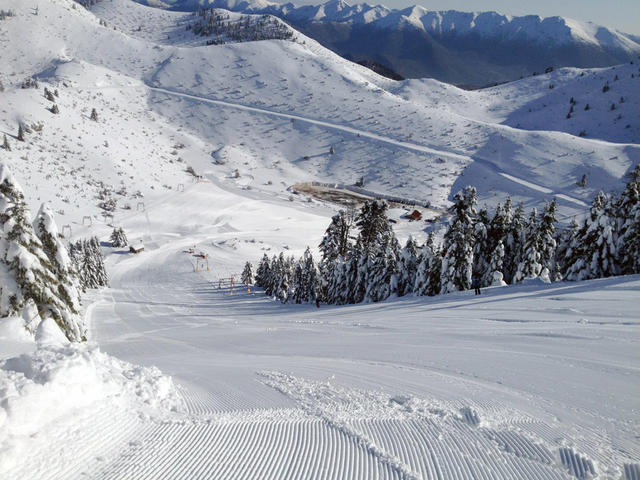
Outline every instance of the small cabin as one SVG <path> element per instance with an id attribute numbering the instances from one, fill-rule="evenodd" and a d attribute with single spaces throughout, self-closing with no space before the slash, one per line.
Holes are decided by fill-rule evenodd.
<path id="1" fill-rule="evenodd" d="M 408 213 L 403 217 L 411 221 L 417 221 L 422 219 L 422 214 L 421 212 L 417 210 L 414 210 L 410 213 Z"/>
<path id="2" fill-rule="evenodd" d="M 142 252 L 143 250 L 144 252 L 144 247 L 142 243 L 138 243 L 138 244 L 129 246 L 129 252 L 132 253 L 137 254 Z"/>

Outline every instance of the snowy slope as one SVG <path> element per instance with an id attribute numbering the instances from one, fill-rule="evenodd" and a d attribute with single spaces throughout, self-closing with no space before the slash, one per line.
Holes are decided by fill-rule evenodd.
<path id="1" fill-rule="evenodd" d="M 67 0 L 4 0 L 16 14 L 0 23 L 0 47 L 10 61 L 0 63 L 0 129 L 7 135 L 12 151 L 0 150 L 0 161 L 9 164 L 35 210 L 43 200 L 51 201 L 60 230 L 71 239 L 95 235 L 106 241 L 114 225 L 123 227 L 132 243 L 143 242 L 146 250 L 138 256 L 104 246 L 112 288 L 89 294 L 84 300 L 89 336 L 98 345 L 36 344 L 13 322 L 0 323 L 0 477 L 21 479 L 142 478 L 430 478 L 560 479 L 585 478 L 584 472 L 618 480 L 626 472 L 638 472 L 640 449 L 636 435 L 638 318 L 635 306 L 640 280 L 634 277 L 571 284 L 531 285 L 485 290 L 478 299 L 464 293 L 430 300 L 414 298 L 340 308 L 279 305 L 256 291 L 217 289 L 219 279 L 238 273 L 245 261 L 284 251 L 295 256 L 318 244 L 335 206 L 286 191 L 295 182 L 315 180 L 351 183 L 364 174 L 369 190 L 426 199 L 445 207 L 453 190 L 470 182 L 478 186 L 484 201 L 499 202 L 507 193 L 534 206 L 558 194 L 563 216 L 581 214 L 595 189 L 619 187 L 621 177 L 640 160 L 636 129 L 623 133 L 588 120 L 587 138 L 577 137 L 556 118 L 574 89 L 578 103 L 614 71 L 560 71 L 480 92 L 468 92 L 432 80 L 393 82 L 336 56 L 300 33 L 294 41 L 268 41 L 206 47 L 179 29 L 185 14 L 152 9 L 123 0 L 104 1 L 88 11 Z M 626 96 L 619 110 L 637 126 L 637 85 L 621 76 L 608 93 Z M 558 101 L 545 131 L 525 121 L 531 104 Z M 422 223 L 395 225 L 402 242 L 412 233 L 423 241 Z M 99 195 L 117 200 L 113 217 L 100 216 Z M 23 143 L 14 138 L 20 121 L 31 129 Z M 18 87 L 30 75 L 40 78 L 39 89 Z M 199 261 L 189 249 L 208 254 L 210 271 Z M 574 182 L 588 171 L 589 187 L 580 189 Z M 58 91 L 53 102 L 43 97 L 44 87 Z M 198 179 L 185 172 L 188 165 L 202 176 Z M 597 112 L 607 104 L 592 100 Z"/>
<path id="2" fill-rule="evenodd" d="M 327 218 L 285 203 L 252 199 L 250 190 L 237 195 L 201 183 L 121 220 L 127 232 L 144 233 L 147 250 L 139 256 L 126 256 L 113 249 L 107 260 L 113 288 L 98 294 L 90 310 L 92 334 L 104 350 L 132 363 L 157 365 L 178 384 L 186 412 L 158 411 L 161 421 L 143 419 L 124 430 L 119 424 L 100 424 L 104 438 L 113 435 L 112 450 L 96 461 L 94 450 L 78 452 L 77 461 L 61 459 L 58 469 L 37 478 L 80 478 L 80 471 L 92 478 L 436 478 L 440 477 L 561 479 L 582 478 L 571 472 L 573 457 L 599 478 L 617 478 L 637 462 L 640 446 L 635 438 L 638 371 L 636 357 L 639 319 L 633 301 L 640 289 L 640 280 L 636 277 L 547 286 L 539 285 L 486 289 L 480 298 L 466 292 L 435 299 L 407 299 L 347 307 L 281 306 L 257 292 L 218 290 L 216 278 L 238 271 L 244 258 L 255 258 L 286 241 L 291 253 L 300 254 L 306 239 L 293 234 L 304 229 L 319 237 Z M 185 249 L 192 245 L 212 258 L 212 271 L 194 272 L 196 258 Z M 20 458 L 13 471 L 31 476 L 35 469 Z M 197 212 L 187 206 L 207 202 L 217 209 Z M 289 218 L 274 229 L 271 218 Z M 79 420 L 79 429 L 91 422 Z"/>
<path id="3" fill-rule="evenodd" d="M 129 197 L 139 189 L 146 195 L 190 180 L 178 172 L 190 163 L 198 173 L 210 173 L 218 179 L 276 193 L 297 182 L 315 180 L 351 183 L 364 175 L 369 190 L 392 193 L 445 205 L 451 192 L 465 182 L 477 185 L 483 201 L 499 201 L 507 193 L 535 205 L 555 194 L 560 195 L 564 216 L 577 213 L 598 188 L 614 189 L 624 173 L 639 160 L 636 145 L 615 145 L 610 140 L 637 141 L 634 83 L 624 85 L 632 128 L 624 132 L 587 127 L 587 134 L 610 142 L 597 142 L 563 134 L 523 131 L 500 124 L 521 105 L 496 104 L 490 93 L 467 92 L 432 81 L 393 82 L 344 60 L 300 35 L 296 42 L 273 41 L 197 48 L 156 44 L 145 26 L 156 25 L 164 32 L 179 15 L 116 0 L 94 6 L 109 27 L 100 27 L 98 18 L 69 2 L 58 0 L 42 7 L 39 16 L 30 15 L 29 3 L 13 2 L 17 16 L 4 21 L 3 45 L 11 45 L 13 63 L 2 71 L 3 83 L 16 85 L 33 73 L 64 93 L 63 81 L 71 90 L 62 95 L 59 116 L 47 113 L 48 103 L 37 90 L 8 90 L 2 128 L 11 135 L 19 118 L 29 123 L 45 122 L 40 148 L 47 150 L 65 137 L 77 137 L 78 120 L 82 118 L 84 142 L 67 143 L 66 159 L 57 159 L 67 171 L 79 168 L 84 160 L 98 154 L 121 169 L 105 168 L 100 174 L 116 192 L 123 181 L 129 196 L 121 201 L 135 207 L 138 200 Z M 53 174 L 51 162 L 45 161 L 41 169 L 19 160 L 30 146 L 16 143 L 8 156 L 23 182 Z M 92 107 L 104 114 L 103 124 L 112 124 L 109 111 L 122 119 L 111 133 L 86 119 Z M 24 37 L 25 25 L 41 21 L 41 33 L 34 48 Z M 51 19 L 68 14 L 69 24 L 62 38 Z M 211 162 L 221 149 L 234 152 L 223 166 Z M 588 189 L 579 188 L 574 183 L 586 173 L 591 177 Z M 54 199 L 56 209 L 70 211 L 69 207 Z M 61 198 L 84 195 L 60 191 Z M 508 89 L 529 88 L 526 81 Z M 76 210 L 91 206 L 86 203 L 76 202 Z M 129 121 L 130 134 L 120 134 Z M 241 179 L 230 179 L 237 168 Z M 79 212 L 69 222 L 81 222 Z M 159 162 L 161 166 L 153 168 L 147 162 Z M 173 146 L 186 145 L 179 153 Z"/>

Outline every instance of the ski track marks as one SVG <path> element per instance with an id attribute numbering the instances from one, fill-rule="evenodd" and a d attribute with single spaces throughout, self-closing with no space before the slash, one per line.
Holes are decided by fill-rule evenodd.
<path id="1" fill-rule="evenodd" d="M 266 384 L 294 399 L 307 414 L 320 420 L 353 439 L 354 443 L 367 449 L 380 463 L 389 467 L 401 478 L 440 479 L 542 479 L 595 478 L 598 473 L 594 460 L 567 447 L 558 446 L 570 441 L 559 432 L 540 421 L 530 419 L 510 424 L 507 418 L 483 420 L 483 415 L 470 406 L 459 409 L 452 405 L 402 396 L 395 397 L 373 392 L 365 392 L 334 386 L 327 382 L 314 382 L 275 372 L 265 372 L 260 374 Z M 623 468 L 628 479 L 636 474 L 635 465 L 627 464 Z M 355 472 L 351 472 L 347 478 L 356 478 Z M 484 412 L 489 415 L 500 410 Z M 505 409 L 501 415 L 510 415 Z"/>

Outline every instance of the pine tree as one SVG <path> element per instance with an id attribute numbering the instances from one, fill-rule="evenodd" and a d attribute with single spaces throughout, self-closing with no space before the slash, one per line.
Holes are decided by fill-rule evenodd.
<path id="1" fill-rule="evenodd" d="M 349 254 L 351 247 L 351 240 L 350 233 L 354 219 L 353 213 L 340 210 L 332 219 L 319 246 L 321 254 L 321 259 L 319 267 L 320 273 L 320 279 L 318 283 L 318 294 L 323 301 L 327 303 L 337 303 L 331 299 L 344 295 L 339 295 L 339 289 L 336 284 L 343 269 L 343 263 Z"/>
<path id="2" fill-rule="evenodd" d="M 505 215 L 508 215 L 507 231 L 503 242 L 505 247 L 504 274 L 505 281 L 510 284 L 514 282 L 514 277 L 521 259 L 522 252 L 524 247 L 525 229 L 524 208 L 521 203 L 513 211 L 510 202 L 509 197 L 505 205 Z M 509 213 L 506 212 L 509 207 Z"/>
<path id="3" fill-rule="evenodd" d="M 618 219 L 618 227 L 619 235 L 617 247 L 618 249 L 618 262 L 621 268 L 622 273 L 629 274 L 640 273 L 640 165 L 637 165 L 629 174 L 629 180 L 616 205 L 616 216 Z"/>
<path id="4" fill-rule="evenodd" d="M 365 296 L 364 300 L 367 302 L 377 302 L 385 300 L 392 294 L 397 293 L 398 275 L 398 260 L 400 247 L 394 235 L 389 238 L 384 238 L 381 233 L 380 238 L 380 246 L 376 249 L 374 254 L 369 256 L 366 268 L 366 275 L 367 275 Z"/>
<path id="5" fill-rule="evenodd" d="M 110 239 L 112 247 L 120 248 L 128 246 L 128 240 L 126 235 L 122 227 L 117 227 L 113 229 Z"/>
<path id="6" fill-rule="evenodd" d="M 97 122 L 98 120 L 98 114 L 95 108 L 92 108 L 91 115 L 90 114 L 90 119 Z"/>
<path id="7" fill-rule="evenodd" d="M 487 285 L 494 286 L 501 286 L 507 283 L 504 281 L 503 264 L 504 264 L 505 248 L 502 240 L 498 240 L 498 243 L 491 253 L 490 257 L 488 270 L 487 274 L 491 276 L 488 280 L 485 275 L 485 281 Z"/>
<path id="8" fill-rule="evenodd" d="M 615 233 L 615 222 L 611 214 L 608 198 L 600 191 L 593 201 L 588 215 L 579 231 L 572 247 L 572 261 L 568 269 L 566 277 L 567 280 L 582 280 L 607 277 L 618 274 L 619 270 L 616 260 L 617 254 Z"/>
<path id="9" fill-rule="evenodd" d="M 61 240 L 54 218 L 53 212 L 46 204 L 42 204 L 33 224 L 34 230 L 42 244 L 43 250 L 50 262 L 58 284 L 58 296 L 64 303 L 66 308 L 60 312 L 59 323 L 68 339 L 73 341 L 86 340 L 86 331 L 83 318 L 80 312 L 81 307 L 80 296 L 80 282 L 65 244 Z"/>
<path id="10" fill-rule="evenodd" d="M 451 225 L 444 236 L 441 278 L 440 282 L 442 293 L 447 293 L 469 289 L 471 284 L 473 269 L 474 218 L 475 219 L 476 192 L 475 188 L 469 186 L 455 195 L 454 214 Z"/>
<path id="11" fill-rule="evenodd" d="M 245 264 L 243 271 L 241 275 L 241 282 L 245 285 L 251 285 L 254 283 L 253 268 L 251 263 L 247 261 Z"/>
<path id="12" fill-rule="evenodd" d="M 285 258 L 283 253 L 280 253 L 277 259 L 275 271 L 276 275 L 275 282 L 275 286 L 273 294 L 282 303 L 287 303 L 291 290 L 292 280 L 294 261 L 291 259 Z"/>
<path id="13" fill-rule="evenodd" d="M 51 113 L 54 114 L 59 114 L 59 109 L 58 105 L 54 103 L 51 107 L 50 110 Z"/>
<path id="14" fill-rule="evenodd" d="M 3 147 L 6 151 L 11 151 L 10 145 L 7 138 L 6 134 L 4 134 Z"/>
<path id="15" fill-rule="evenodd" d="M 556 232 L 556 245 L 555 266 L 552 281 L 561 281 L 565 278 L 568 268 L 572 265 L 573 249 L 573 244 L 578 232 L 578 224 L 573 218 L 569 226 Z"/>
<path id="16" fill-rule="evenodd" d="M 401 251 L 399 256 L 398 277 L 398 285 L 397 290 L 398 296 L 403 296 L 412 293 L 413 291 L 416 278 L 416 273 L 418 266 L 418 262 L 417 245 L 410 235 L 405 246 Z"/>
<path id="17" fill-rule="evenodd" d="M 474 263 L 473 270 L 480 279 L 481 286 L 487 286 L 491 283 L 484 280 L 490 275 L 489 268 L 490 257 L 493 249 L 492 240 L 489 235 L 491 224 L 489 219 L 487 210 L 483 208 L 476 215 L 474 226 L 473 249 L 473 255 Z"/>
<path id="18" fill-rule="evenodd" d="M 75 339 L 73 333 L 66 332 L 63 315 L 68 311 L 68 307 L 59 295 L 59 283 L 53 267 L 31 225 L 29 212 L 21 189 L 5 165 L 0 165 L 0 280 L 0 317 L 18 315 L 25 318 L 25 327 L 33 333 L 42 319 L 51 317 L 69 337 Z"/>
<path id="19" fill-rule="evenodd" d="M 416 279 L 414 285 L 414 293 L 418 296 L 433 296 L 440 293 L 440 277 L 442 266 L 442 258 L 440 253 L 434 243 L 433 234 L 429 233 L 426 241 L 420 252 L 419 261 L 416 273 Z"/>
<path id="20" fill-rule="evenodd" d="M 318 274 L 313 257 L 310 251 L 309 247 L 307 247 L 302 258 L 303 288 L 304 295 L 301 301 L 310 303 L 315 302 L 317 297 L 317 291 L 319 279 L 318 278 Z"/>
<path id="21" fill-rule="evenodd" d="M 397 279 L 399 246 L 388 220 L 386 213 L 389 205 L 383 201 L 374 200 L 365 202 L 356 219 L 356 224 L 360 229 L 356 244 L 361 256 L 358 265 L 358 273 L 354 299 L 376 302 L 386 299 L 390 295 L 397 292 Z"/>
<path id="22" fill-rule="evenodd" d="M 289 298 L 290 303 L 300 304 L 304 302 L 305 296 L 305 290 L 303 270 L 301 262 L 297 261 L 295 265 L 294 270 L 292 281 L 292 291 Z"/>
<path id="23" fill-rule="evenodd" d="M 19 123 L 18 133 L 17 138 L 17 140 L 24 142 L 25 141 L 24 136 L 24 130 L 22 124 L 23 123 Z"/>
<path id="24" fill-rule="evenodd" d="M 256 276 L 255 281 L 256 285 L 264 289 L 265 289 L 270 275 L 270 262 L 268 257 L 265 253 L 259 263 L 256 272 Z"/>
<path id="25" fill-rule="evenodd" d="M 279 280 L 280 270 L 277 256 L 273 255 L 269 262 L 269 267 L 270 268 L 266 269 L 267 275 L 263 287 L 267 296 L 274 297 Z"/>
<path id="26" fill-rule="evenodd" d="M 556 238 L 556 221 L 557 203 L 554 198 L 551 202 L 547 203 L 540 218 L 540 262 L 542 266 L 542 270 L 540 276 L 546 280 L 551 281 L 555 281 L 554 273 L 556 270 L 555 262 L 557 245 Z"/>
<path id="27" fill-rule="evenodd" d="M 80 284 L 83 289 L 92 289 L 109 285 L 107 272 L 104 263 L 104 259 L 97 236 L 87 240 L 79 240 L 74 244 L 71 245 L 70 253 L 76 270 L 80 279 Z"/>
<path id="28" fill-rule="evenodd" d="M 541 250 L 542 244 L 540 228 L 537 211 L 534 207 L 526 224 L 526 232 L 522 251 L 518 265 L 513 280 L 514 283 L 518 283 L 528 278 L 537 278 L 540 274 L 542 270 L 541 257 Z"/>

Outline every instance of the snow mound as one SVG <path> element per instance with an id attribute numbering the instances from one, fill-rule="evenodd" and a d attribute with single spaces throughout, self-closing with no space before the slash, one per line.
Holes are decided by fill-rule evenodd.
<path id="1" fill-rule="evenodd" d="M 65 345 L 55 344 L 39 345 L 34 352 L 7 359 L 0 364 L 0 472 L 10 468 L 24 445 L 28 443 L 30 438 L 88 410 L 98 411 L 105 405 L 115 406 L 119 410 L 138 411 L 141 415 L 162 417 L 162 413 L 181 410 L 181 401 L 170 377 L 165 376 L 155 367 L 148 368 L 133 365 L 103 353 L 93 344 L 69 343 Z"/>

